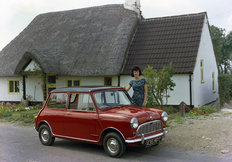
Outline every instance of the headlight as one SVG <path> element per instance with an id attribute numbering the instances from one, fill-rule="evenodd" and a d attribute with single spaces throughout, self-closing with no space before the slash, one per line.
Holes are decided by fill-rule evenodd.
<path id="1" fill-rule="evenodd" d="M 168 114 L 166 112 L 162 112 L 161 116 L 162 120 L 166 122 L 168 119 Z"/>
<path id="2" fill-rule="evenodd" d="M 138 122 L 137 118 L 133 117 L 130 122 L 131 126 L 131 128 L 136 129 L 138 126 Z"/>

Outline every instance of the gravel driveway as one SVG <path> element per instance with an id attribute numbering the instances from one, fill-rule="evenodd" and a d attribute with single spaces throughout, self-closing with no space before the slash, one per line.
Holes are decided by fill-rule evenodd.
<path id="1" fill-rule="evenodd" d="M 165 139 L 164 145 L 171 146 L 188 150 L 203 152 L 208 152 L 224 154 L 232 154 L 232 109 L 222 109 L 227 111 L 222 111 L 218 113 L 211 114 L 210 116 L 202 116 L 198 118 L 194 119 L 189 119 L 185 120 L 182 124 L 170 123 L 171 126 L 168 128 L 169 132 Z"/>

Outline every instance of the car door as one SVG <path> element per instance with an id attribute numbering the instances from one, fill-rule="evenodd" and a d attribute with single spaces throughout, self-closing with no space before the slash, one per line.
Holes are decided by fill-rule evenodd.
<path id="1" fill-rule="evenodd" d="M 69 99 L 69 104 L 65 117 L 65 133 L 66 131 L 68 137 L 71 137 L 76 138 L 82 140 L 88 140 L 92 142 L 94 142 L 98 141 L 99 135 L 100 123 L 99 125 L 98 114 L 95 108 L 91 97 L 89 93 L 71 93 Z"/>

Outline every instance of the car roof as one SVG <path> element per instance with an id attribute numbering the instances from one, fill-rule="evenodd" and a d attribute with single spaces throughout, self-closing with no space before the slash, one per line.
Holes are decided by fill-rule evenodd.
<path id="1" fill-rule="evenodd" d="M 78 92 L 76 91 L 81 92 L 89 92 L 94 91 L 103 90 L 118 89 L 123 87 L 111 86 L 81 86 L 79 87 L 75 87 L 61 88 L 55 89 L 51 91 L 52 93 L 57 92 Z"/>

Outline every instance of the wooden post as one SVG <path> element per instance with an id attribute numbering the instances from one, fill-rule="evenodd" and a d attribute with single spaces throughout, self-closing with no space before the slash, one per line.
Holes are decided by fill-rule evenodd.
<path id="1" fill-rule="evenodd" d="M 23 76 L 23 100 L 26 100 L 26 82 L 25 79 L 26 81 L 26 76 L 24 74 Z"/>
<path id="2" fill-rule="evenodd" d="M 179 106 L 180 110 L 180 113 L 181 117 L 185 117 L 185 103 L 183 102 L 181 102 Z"/>

